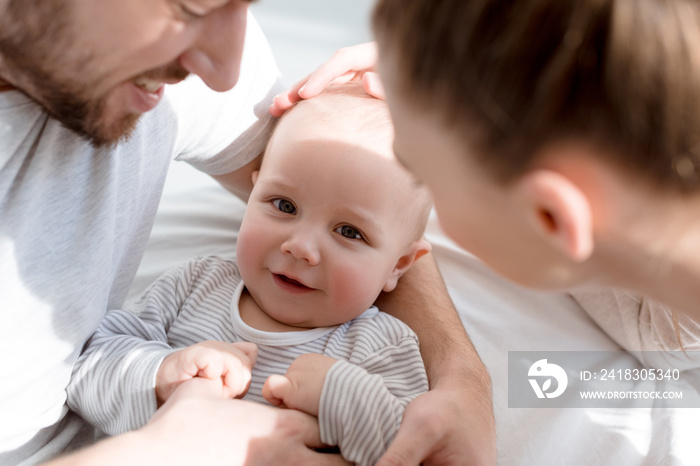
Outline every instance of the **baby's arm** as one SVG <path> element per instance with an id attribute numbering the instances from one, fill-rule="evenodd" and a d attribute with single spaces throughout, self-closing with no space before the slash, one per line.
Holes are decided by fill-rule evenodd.
<path id="1" fill-rule="evenodd" d="M 338 445 L 344 458 L 349 461 L 362 465 L 374 465 L 379 461 L 394 440 L 401 425 L 406 406 L 415 398 L 429 389 L 428 380 L 416 337 L 406 337 L 394 344 L 373 352 L 363 359 L 352 358 L 348 361 L 339 361 L 329 370 L 324 387 L 318 415 L 322 441 L 330 445 Z"/>
<path id="2" fill-rule="evenodd" d="M 257 346 L 251 342 L 229 343 L 217 341 L 204 341 L 170 354 L 162 362 L 157 372 L 155 389 L 158 405 L 164 403 L 180 384 L 197 377 L 205 378 L 213 381 L 220 382 L 221 394 L 224 398 L 242 397 L 247 391 L 251 380 L 251 370 L 257 356 Z"/>
<path id="3" fill-rule="evenodd" d="M 145 425 L 157 409 L 153 383 L 155 374 L 162 360 L 173 351 L 167 343 L 164 333 L 154 325 L 141 321 L 137 316 L 122 310 L 109 312 L 88 343 L 74 367 L 70 383 L 67 389 L 67 405 L 89 422 L 108 434 L 113 435 L 136 429 Z"/>
<path id="4" fill-rule="evenodd" d="M 263 394 L 270 403 L 304 411 L 318 416 L 321 432 L 321 440 L 330 445 L 338 445 L 345 460 L 362 465 L 376 464 L 393 440 L 400 426 L 406 405 L 417 396 L 428 391 L 428 381 L 415 337 L 406 337 L 394 344 L 368 354 L 351 358 L 352 362 L 334 359 L 325 355 L 313 354 L 303 355 L 295 360 L 285 376 L 271 376 L 265 384 Z"/>
<path id="5" fill-rule="evenodd" d="M 320 400 L 327 373 L 338 360 L 322 354 L 308 353 L 300 356 L 292 362 L 285 375 L 270 375 L 263 386 L 263 396 L 271 405 L 295 409 L 318 417 Z"/>
<path id="6" fill-rule="evenodd" d="M 167 332 L 190 292 L 188 279 L 196 273 L 198 263 L 190 263 L 182 268 L 170 271 L 159 278 L 140 299 L 129 312 L 123 310 L 109 311 L 89 341 L 75 365 L 67 393 L 67 404 L 85 419 L 105 432 L 113 435 L 138 428 L 146 424 L 156 410 L 155 377 L 162 360 L 174 351 L 168 343 Z"/>

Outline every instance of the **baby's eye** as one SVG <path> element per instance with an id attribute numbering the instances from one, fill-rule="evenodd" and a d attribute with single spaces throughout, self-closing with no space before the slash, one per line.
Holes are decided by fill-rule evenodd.
<path id="1" fill-rule="evenodd" d="M 343 236 L 350 239 L 363 239 L 362 234 L 356 229 L 350 226 L 346 225 L 345 226 L 339 227 L 335 230 L 337 232 Z"/>
<path id="2" fill-rule="evenodd" d="M 294 204 L 288 200 L 282 199 L 275 199 L 271 202 L 276 208 L 285 213 L 292 214 L 296 213 L 296 208 Z"/>

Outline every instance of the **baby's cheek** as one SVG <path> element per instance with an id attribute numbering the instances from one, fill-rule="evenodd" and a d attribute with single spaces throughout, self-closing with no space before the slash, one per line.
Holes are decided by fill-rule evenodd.
<path id="1" fill-rule="evenodd" d="M 239 269 L 244 277 L 251 271 L 257 269 L 256 264 L 261 262 L 262 258 L 262 252 L 263 248 L 261 236 L 257 235 L 254 231 L 241 229 L 237 242 L 237 251 L 236 256 Z"/>
<path id="2" fill-rule="evenodd" d="M 334 274 L 332 285 L 334 292 L 334 301 L 336 306 L 340 309 L 344 309 L 351 314 L 359 312 L 363 312 L 373 304 L 381 288 L 378 283 L 379 279 L 373 276 L 371 271 L 349 266 L 346 266 Z"/>

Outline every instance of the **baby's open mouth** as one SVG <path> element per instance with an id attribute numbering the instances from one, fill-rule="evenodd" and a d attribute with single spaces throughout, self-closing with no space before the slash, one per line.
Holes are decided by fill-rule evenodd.
<path id="1" fill-rule="evenodd" d="M 311 288 L 296 280 L 286 276 L 287 275 L 280 274 L 276 274 L 277 277 L 284 282 L 297 287 L 307 289 L 311 289 Z"/>

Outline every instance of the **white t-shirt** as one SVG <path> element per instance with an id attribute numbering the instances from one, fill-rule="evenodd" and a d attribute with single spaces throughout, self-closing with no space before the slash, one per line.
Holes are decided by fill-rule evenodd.
<path id="1" fill-rule="evenodd" d="M 208 174 L 221 174 L 236 170 L 262 152 L 272 127 L 267 110 L 273 96 L 283 88 L 270 50 L 257 24 L 249 17 L 241 74 L 237 86 L 228 93 L 213 93 L 196 76 L 169 88 L 157 108 L 143 116 L 130 139 L 116 147 L 97 149 L 47 116 L 36 103 L 18 91 L 0 92 L 0 368 L 0 464 L 33 463 L 46 460 L 68 447 L 85 424 L 67 411 L 65 389 L 79 352 L 108 309 L 121 307 L 139 264 L 155 217 L 170 160 L 185 160 Z"/>
<path id="2" fill-rule="evenodd" d="M 571 294 L 597 325 L 625 350 L 631 353 L 646 367 L 652 368 L 688 370 L 700 368 L 700 323 L 681 313 L 676 313 L 674 325 L 674 314 L 667 306 L 623 290 L 613 289 L 576 290 Z"/>

